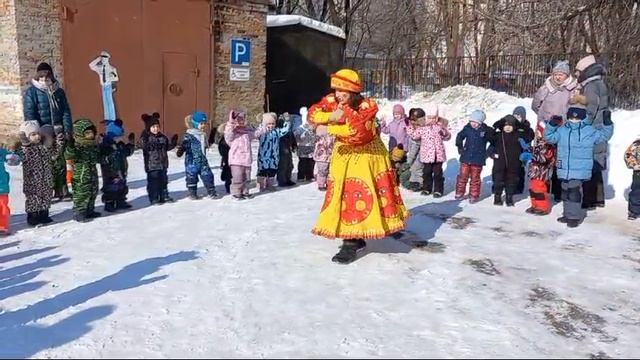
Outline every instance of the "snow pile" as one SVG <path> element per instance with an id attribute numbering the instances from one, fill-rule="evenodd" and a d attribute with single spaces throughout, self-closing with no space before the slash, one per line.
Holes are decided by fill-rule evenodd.
<path id="1" fill-rule="evenodd" d="M 302 16 L 298 15 L 267 15 L 267 27 L 278 27 L 296 25 L 300 24 L 301 25 L 339 38 L 346 39 L 346 36 L 344 32 L 341 28 Z"/>
<path id="2" fill-rule="evenodd" d="M 443 89 L 432 94 L 424 93 L 417 94 L 406 100 L 400 102 L 408 113 L 410 108 L 417 107 L 425 108 L 429 104 L 440 104 L 442 116 L 450 120 L 449 126 L 454 138 L 446 144 L 449 158 L 457 157 L 457 150 L 455 145 L 455 135 L 467 122 L 467 117 L 474 109 L 483 109 L 487 114 L 487 124 L 491 125 L 504 116 L 512 113 L 515 106 L 523 106 L 527 112 L 527 119 L 534 125 L 537 120 L 536 114 L 531 110 L 531 98 L 522 99 L 488 89 L 469 85 L 461 85 Z M 608 184 L 606 192 L 609 199 L 625 200 L 631 182 L 631 171 L 627 169 L 624 163 L 624 153 L 626 149 L 640 134 L 640 110 L 631 111 L 615 110 L 612 116 L 615 127 L 614 134 L 610 144 L 609 170 L 606 175 Z M 391 119 L 393 105 L 397 103 L 384 99 L 379 102 L 381 109 L 377 116 L 384 121 Z M 457 174 L 457 163 L 449 162 L 444 166 L 449 168 L 449 173 Z M 489 165 L 484 168 L 483 175 L 490 176 L 491 172 L 491 161 L 487 161 Z M 448 177 L 446 181 L 451 182 L 456 179 Z M 450 168 L 453 164 L 456 168 Z"/>
<path id="3" fill-rule="evenodd" d="M 489 123 L 493 123 L 492 117 L 497 116 L 505 116 L 501 112 L 509 113 L 516 106 L 521 105 L 529 108 L 531 101 L 530 99 L 521 99 L 508 95 L 508 94 L 470 85 L 458 85 L 442 89 L 434 93 L 420 93 L 416 94 L 405 101 L 401 102 L 405 107 L 407 112 L 410 108 L 417 107 L 425 107 L 429 104 L 436 104 L 440 105 L 441 111 L 441 115 L 449 120 L 452 130 L 457 130 L 463 127 L 466 122 L 466 117 L 473 111 L 477 109 L 483 110 L 487 112 Z M 378 117 L 385 118 L 391 118 L 392 108 L 395 103 L 385 99 L 380 101 L 381 109 Z M 529 110 L 532 119 L 536 115 Z"/>

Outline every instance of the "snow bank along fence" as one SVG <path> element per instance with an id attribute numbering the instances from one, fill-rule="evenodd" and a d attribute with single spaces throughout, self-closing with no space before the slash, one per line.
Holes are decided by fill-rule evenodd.
<path id="1" fill-rule="evenodd" d="M 520 97 L 531 97 L 549 75 L 554 64 L 559 60 L 568 60 L 573 68 L 579 59 L 587 54 L 581 53 L 571 54 L 537 54 L 418 58 L 380 58 L 368 56 L 364 58 L 346 58 L 346 64 L 359 70 L 365 81 L 365 90 L 369 96 L 382 97 L 390 99 L 399 99 L 406 98 L 417 92 L 433 92 L 448 86 L 469 84 L 504 92 Z M 597 58 L 607 69 L 607 82 L 611 90 L 610 98 L 614 107 L 630 109 L 640 108 L 640 52 L 598 53 Z"/>

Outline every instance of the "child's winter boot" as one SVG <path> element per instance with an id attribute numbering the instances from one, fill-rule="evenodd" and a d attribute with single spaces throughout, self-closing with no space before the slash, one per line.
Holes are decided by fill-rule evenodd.
<path id="1" fill-rule="evenodd" d="M 200 198 L 197 193 L 197 188 L 189 188 L 189 198 L 192 200 L 199 200 Z"/>
<path id="2" fill-rule="evenodd" d="M 107 212 L 115 212 L 117 208 L 116 203 L 115 201 L 106 201 L 104 205 L 104 210 Z"/>
<path id="3" fill-rule="evenodd" d="M 121 210 L 126 210 L 132 208 L 132 205 L 128 203 L 124 200 L 118 200 L 120 201 L 116 201 L 116 209 Z"/>
<path id="4" fill-rule="evenodd" d="M 169 193 L 168 188 L 163 191 L 163 195 L 161 201 L 161 202 L 165 202 L 172 203 L 176 201 L 169 195 Z"/>
<path id="5" fill-rule="evenodd" d="M 85 223 L 91 221 L 92 219 L 87 217 L 86 214 L 82 213 L 77 213 L 74 215 L 74 219 L 76 222 Z"/>
<path id="6" fill-rule="evenodd" d="M 572 228 L 576 228 L 580 225 L 582 221 L 577 219 L 568 219 L 566 225 L 567 223 L 567 227 Z"/>
<path id="7" fill-rule="evenodd" d="M 260 193 L 261 192 L 265 191 L 267 188 L 267 178 L 262 176 L 258 176 L 257 178 L 257 182 Z"/>
<path id="8" fill-rule="evenodd" d="M 27 213 L 27 224 L 30 226 L 36 226 L 40 224 L 38 213 Z"/>
<path id="9" fill-rule="evenodd" d="M 276 189 L 275 185 L 276 183 L 276 178 L 274 177 L 267 177 L 266 180 L 266 190 L 269 191 L 275 191 Z"/>
<path id="10" fill-rule="evenodd" d="M 498 206 L 502 206 L 503 204 L 502 195 L 500 194 L 495 194 L 494 197 L 494 205 Z"/>
<path id="11" fill-rule="evenodd" d="M 98 218 L 102 216 L 102 214 L 98 212 L 91 210 L 93 211 L 89 211 L 86 215 L 86 217 L 90 219 L 94 219 Z"/>
<path id="12" fill-rule="evenodd" d="M 507 207 L 513 207 L 515 206 L 512 194 L 507 194 L 506 196 L 506 200 L 505 202 Z"/>
<path id="13" fill-rule="evenodd" d="M 628 216 L 628 220 L 633 221 L 633 220 L 637 220 L 639 216 L 640 215 L 630 212 L 629 212 Z"/>
<path id="14" fill-rule="evenodd" d="M 49 224 L 53 222 L 53 220 L 49 215 L 49 210 L 44 210 L 39 213 L 39 222 L 42 224 Z"/>
<path id="15" fill-rule="evenodd" d="M 216 188 L 210 188 L 212 189 L 208 189 L 208 197 L 212 199 L 219 199 L 219 197 L 215 189 Z"/>
<path id="16" fill-rule="evenodd" d="M 421 187 L 419 183 L 413 182 L 409 182 L 409 183 L 406 187 L 406 189 L 414 192 L 419 191 L 420 191 Z"/>

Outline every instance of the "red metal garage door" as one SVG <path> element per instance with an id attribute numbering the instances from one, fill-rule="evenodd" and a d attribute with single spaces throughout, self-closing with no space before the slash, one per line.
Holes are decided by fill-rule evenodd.
<path id="1" fill-rule="evenodd" d="M 186 114 L 197 108 L 209 113 L 211 102 L 211 66 L 210 2 L 205 0 L 60 0 L 62 6 L 63 28 L 63 58 L 65 87 L 69 95 L 74 117 L 87 116 L 95 120 L 102 120 L 103 114 L 100 88 L 98 75 L 89 69 L 88 64 L 104 49 L 112 55 L 111 63 L 117 68 L 120 79 L 115 95 L 116 109 L 119 117 L 124 121 L 128 131 L 139 133 L 143 126 L 140 117 L 141 113 L 160 112 L 167 135 L 184 131 L 183 119 Z M 185 91 L 179 96 L 172 95 L 168 88 L 173 79 L 180 79 Z"/>

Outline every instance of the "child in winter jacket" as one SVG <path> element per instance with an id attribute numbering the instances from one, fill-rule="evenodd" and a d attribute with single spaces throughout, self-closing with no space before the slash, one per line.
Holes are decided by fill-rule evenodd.
<path id="1" fill-rule="evenodd" d="M 443 196 L 444 188 L 443 164 L 446 160 L 446 154 L 444 142 L 450 139 L 451 135 L 447 127 L 447 121 L 439 116 L 438 106 L 434 105 L 427 108 L 426 115 L 425 125 L 418 127 L 412 125 L 406 130 L 412 139 L 421 141 L 420 156 L 420 160 L 424 166 L 423 171 L 423 181 L 424 185 L 422 195 L 433 195 L 435 199 Z"/>
<path id="2" fill-rule="evenodd" d="M 315 163 L 316 181 L 319 191 L 326 191 L 331 159 L 335 138 L 334 136 L 328 133 L 328 129 L 326 125 L 318 125 L 315 131 L 316 139 L 313 157 Z"/>
<path id="3" fill-rule="evenodd" d="M 218 141 L 218 151 L 221 157 L 221 162 L 220 166 L 221 170 L 221 180 L 225 182 L 225 189 L 228 194 L 231 194 L 232 174 L 231 168 L 229 162 L 229 154 L 230 148 L 229 144 L 225 141 L 224 135 L 225 129 L 228 122 L 224 122 L 218 126 L 217 131 L 217 136 L 221 135 Z"/>
<path id="4" fill-rule="evenodd" d="M 403 144 L 397 144 L 395 148 L 390 152 L 391 161 L 396 175 L 396 181 L 399 185 L 400 181 L 400 175 L 402 170 L 403 164 L 405 164 L 407 159 Z"/>
<path id="5" fill-rule="evenodd" d="M 218 197 L 215 187 L 215 180 L 206 157 L 206 150 L 208 143 L 204 130 L 205 130 L 207 119 L 206 113 L 200 111 L 196 111 L 184 118 L 187 129 L 182 142 L 178 148 L 176 153 L 179 158 L 185 155 L 185 163 L 186 183 L 190 199 L 195 200 L 199 199 L 197 192 L 198 182 L 199 177 L 205 186 L 209 197 L 216 200 Z"/>
<path id="6" fill-rule="evenodd" d="M 290 122 L 286 120 L 281 128 L 276 127 L 276 113 L 264 113 L 262 119 L 262 126 L 266 127 L 266 132 L 260 136 L 259 152 L 258 159 L 258 175 L 257 180 L 260 191 L 270 190 L 274 190 L 275 177 L 277 173 L 280 157 L 280 139 L 290 132 Z"/>
<path id="7" fill-rule="evenodd" d="M 160 129 L 160 114 L 156 112 L 152 114 L 142 114 L 141 117 L 144 124 L 144 129 L 140 137 L 138 145 L 143 151 L 143 157 L 146 156 L 145 161 L 145 170 L 148 166 L 150 161 L 155 162 L 150 168 L 160 168 L 158 159 L 162 160 L 162 149 L 158 150 L 158 148 L 162 148 L 164 145 L 159 146 L 156 140 L 160 140 L 160 144 L 164 144 L 164 139 Z M 160 204 L 168 202 L 174 202 L 174 199 L 169 195 L 168 186 L 169 177 L 165 175 L 168 167 L 168 158 L 167 158 L 164 175 L 161 170 L 151 170 L 147 171 L 147 190 L 149 195 L 154 195 L 149 199 L 152 204 Z M 178 134 L 174 134 L 171 139 L 166 142 L 170 145 L 167 148 L 167 152 L 176 147 L 178 140 Z M 156 198 L 155 192 L 159 189 L 164 193 Z M 152 133 L 150 128 L 157 126 L 158 133 Z M 145 152 L 145 144 L 149 150 Z M 161 184 L 159 179 L 164 180 L 164 183 Z M 157 155 L 161 157 L 154 157 Z M 168 155 L 165 153 L 165 157 Z"/>
<path id="8" fill-rule="evenodd" d="M 232 175 L 231 178 L 232 182 L 230 190 L 233 197 L 238 200 L 243 200 L 252 196 L 249 193 L 249 184 L 251 177 L 251 170 L 253 159 L 251 142 L 265 133 L 266 129 L 263 125 L 257 129 L 248 126 L 246 122 L 246 114 L 240 111 L 232 110 L 229 114 L 229 119 L 225 127 L 224 134 L 224 140 L 229 146 L 229 155 L 228 162 L 230 166 Z"/>
<path id="9" fill-rule="evenodd" d="M 528 175 L 530 180 L 529 184 L 529 188 L 531 203 L 531 207 L 526 210 L 527 213 L 544 216 L 550 213 L 552 205 L 550 191 L 552 176 L 556 159 L 556 147 L 545 140 L 543 136 L 544 127 L 539 123 L 535 144 L 521 155 L 521 160 L 525 163 L 529 161 L 529 166 Z"/>
<path id="10" fill-rule="evenodd" d="M 628 148 L 625 153 L 625 160 L 627 167 L 633 171 L 631 190 L 628 196 L 628 220 L 636 220 L 640 215 L 640 138 L 637 138 Z"/>
<path id="11" fill-rule="evenodd" d="M 406 116 L 404 107 L 400 104 L 396 104 L 393 108 L 393 119 L 382 124 L 381 125 L 380 129 L 382 133 L 389 135 L 389 151 L 392 151 L 397 145 L 402 144 L 404 149 L 408 149 L 409 136 L 407 134 L 407 130 L 408 120 Z"/>
<path id="12" fill-rule="evenodd" d="M 278 186 L 283 187 L 293 186 L 296 184 L 292 180 L 292 173 L 294 168 L 293 161 L 293 154 L 297 149 L 297 145 L 295 136 L 291 130 L 291 124 L 295 116 L 285 112 L 277 122 L 277 128 L 283 128 L 287 122 L 290 129 L 279 139 L 279 155 L 277 177 Z"/>
<path id="13" fill-rule="evenodd" d="M 51 223 L 53 221 L 49 216 L 49 210 L 52 198 L 53 180 L 53 162 L 61 155 L 54 150 L 63 147 L 64 135 L 62 134 L 56 139 L 59 143 L 57 148 L 45 146 L 45 142 L 50 140 L 45 139 L 44 133 L 49 131 L 42 131 L 37 121 L 25 121 L 20 128 L 20 136 L 22 144 L 23 176 L 23 190 L 26 197 L 25 210 L 27 214 L 27 223 L 32 226 Z M 49 127 L 52 125 L 44 125 Z"/>
<path id="14" fill-rule="evenodd" d="M 97 129 L 90 119 L 79 119 L 74 122 L 74 136 L 72 141 L 66 146 L 65 151 L 66 158 L 74 161 L 73 184 L 74 219 L 79 222 L 87 222 L 102 215 L 95 211 L 95 202 L 98 192 L 99 182 L 97 166 L 100 156 L 100 150 L 96 141 Z"/>
<path id="15" fill-rule="evenodd" d="M 127 178 L 128 166 L 127 157 L 132 156 L 135 146 L 133 143 L 125 144 L 122 139 L 124 135 L 124 130 L 122 120 L 106 121 L 106 132 L 100 145 L 100 164 L 102 176 L 102 201 L 104 204 L 104 210 L 108 212 L 114 212 L 117 210 L 123 210 L 131 208 L 131 205 L 126 202 L 126 196 L 128 193 Z"/>
<path id="16" fill-rule="evenodd" d="M 487 151 L 487 146 L 492 138 L 494 130 L 485 124 L 486 116 L 484 112 L 480 110 L 475 110 L 470 116 L 469 122 L 458 134 L 456 138 L 456 146 L 460 155 L 460 169 L 456 184 L 456 192 L 455 199 L 460 200 L 464 198 L 467 188 L 467 183 L 471 182 L 469 188 L 470 202 L 473 203 L 479 201 L 481 190 L 481 175 L 482 169 L 486 163 Z"/>
<path id="17" fill-rule="evenodd" d="M 65 138 L 61 128 L 57 132 L 54 126 L 46 125 L 40 128 L 42 140 L 43 144 L 47 147 L 52 154 L 57 154 L 59 155 L 53 158 L 51 166 L 53 172 L 52 176 L 53 180 L 53 187 L 54 195 L 51 202 L 60 202 L 70 198 L 71 196 L 67 184 L 67 163 L 64 157 L 64 149 L 55 141 L 56 137 Z"/>
<path id="18" fill-rule="evenodd" d="M 557 220 L 572 228 L 579 226 L 584 219 L 585 215 L 582 205 L 582 183 L 590 179 L 592 175 L 594 146 L 608 141 L 613 133 L 613 124 L 610 117 L 610 112 L 605 112 L 602 124 L 597 127 L 593 126 L 592 120 L 588 119 L 585 107 L 579 104 L 573 104 L 567 112 L 567 122 L 560 127 L 560 120 L 557 116 L 551 119 L 545 128 L 545 138 L 549 143 L 557 144 L 557 159 L 556 164 L 558 177 L 562 182 L 563 216 Z"/>
<path id="19" fill-rule="evenodd" d="M 299 161 L 298 164 L 298 176 L 297 174 L 298 181 L 313 181 L 314 177 L 314 170 L 315 162 L 313 158 L 315 147 L 316 137 L 315 132 L 311 124 L 308 123 L 306 117 L 307 111 L 306 107 L 301 109 L 302 122 L 301 126 L 294 130 L 294 134 L 296 138 L 297 146 L 297 153 Z"/>
<path id="20" fill-rule="evenodd" d="M 495 131 L 488 154 L 493 160 L 493 169 L 492 173 L 494 200 L 494 205 L 501 206 L 503 205 L 502 193 L 506 192 L 506 205 L 509 207 L 515 206 L 513 198 L 517 191 L 521 164 L 520 157 L 522 150 L 522 145 L 523 133 L 518 132 L 517 123 L 517 119 L 512 115 L 508 115 L 503 118 L 494 126 Z"/>
<path id="21" fill-rule="evenodd" d="M 423 187 L 423 165 L 419 158 L 421 143 L 419 139 L 417 140 L 411 138 L 408 136 L 407 162 L 406 165 L 408 166 L 409 172 L 408 182 L 403 184 L 407 189 L 416 192 L 420 192 Z M 416 127 L 423 126 L 426 116 L 424 110 L 420 108 L 412 108 L 409 112 L 409 125 Z"/>
<path id="22" fill-rule="evenodd" d="M 5 168 L 5 163 L 10 166 L 15 166 L 20 164 L 20 157 L 15 152 L 19 146 L 15 142 L 8 139 L 4 143 L 0 145 L 0 236 L 6 236 L 10 234 L 10 223 L 11 211 L 9 205 L 10 183 L 10 177 Z"/>
<path id="23" fill-rule="evenodd" d="M 149 127 L 147 132 L 142 136 L 141 141 L 145 170 L 147 177 L 147 193 L 151 205 L 157 205 L 173 201 L 168 195 L 168 152 L 176 146 L 177 138 L 175 137 L 170 141 L 161 131 L 159 117 L 149 116 L 147 123 Z"/>

